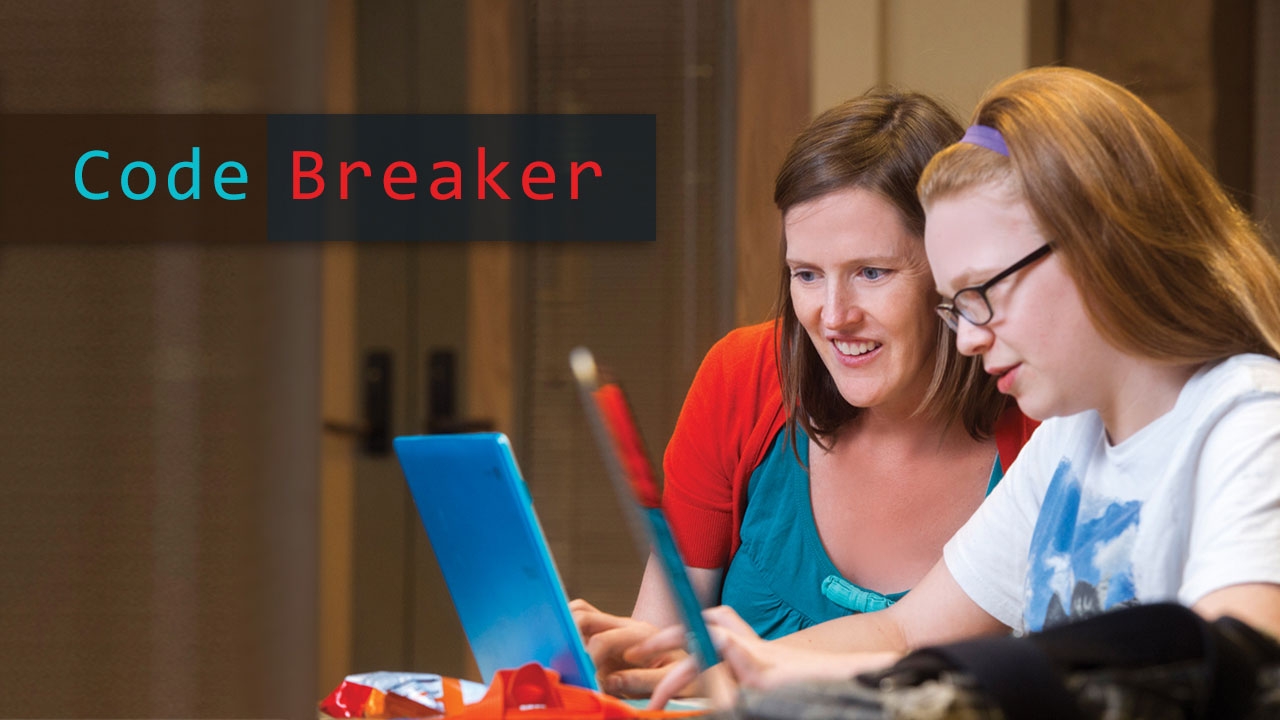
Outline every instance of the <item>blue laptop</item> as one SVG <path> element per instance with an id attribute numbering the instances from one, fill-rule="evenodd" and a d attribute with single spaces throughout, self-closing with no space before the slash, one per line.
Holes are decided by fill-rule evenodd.
<path id="1" fill-rule="evenodd" d="M 563 586 L 506 436 L 498 433 L 398 437 L 394 441 L 395 450 L 484 682 L 489 684 L 497 670 L 517 668 L 532 661 L 559 672 L 562 682 L 597 690 L 596 672 L 572 620 Z"/>
<path id="2" fill-rule="evenodd" d="M 394 447 L 452 599 L 486 685 L 497 670 L 515 668 L 533 661 L 557 671 L 564 682 L 598 691 L 595 669 L 572 619 L 563 587 L 507 437 L 499 432 L 398 437 Z M 576 348 L 570 360 L 586 414 L 617 495 L 631 521 L 642 553 L 657 556 L 687 631 L 690 648 L 703 670 L 719 661 L 683 563 L 660 505 L 660 492 L 625 397 L 616 382 L 603 382 L 589 350 Z"/>

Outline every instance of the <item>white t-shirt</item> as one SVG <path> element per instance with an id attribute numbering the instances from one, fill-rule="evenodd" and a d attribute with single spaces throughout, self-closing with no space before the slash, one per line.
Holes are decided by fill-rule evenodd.
<path id="1" fill-rule="evenodd" d="M 1115 447 L 1108 443 L 1100 417 L 1095 410 L 1044 422 L 1032 436 L 1003 481 L 945 547 L 944 558 L 950 572 L 968 596 L 993 617 L 1019 631 L 1036 631 L 1123 605 L 1167 601 L 1191 605 L 1214 590 L 1241 583 L 1280 583 L 1280 361 L 1260 355 L 1239 355 L 1201 369 L 1183 388 L 1173 409 Z"/>

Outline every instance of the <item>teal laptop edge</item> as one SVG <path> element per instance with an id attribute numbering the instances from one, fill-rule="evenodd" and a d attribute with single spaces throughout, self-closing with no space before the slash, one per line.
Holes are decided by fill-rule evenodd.
<path id="1" fill-rule="evenodd" d="M 394 448 L 456 610 L 485 683 L 491 682 L 496 671 L 535 662 L 558 672 L 565 683 L 598 691 L 595 669 L 573 621 L 565 592 L 507 436 L 500 433 L 395 437 Z"/>

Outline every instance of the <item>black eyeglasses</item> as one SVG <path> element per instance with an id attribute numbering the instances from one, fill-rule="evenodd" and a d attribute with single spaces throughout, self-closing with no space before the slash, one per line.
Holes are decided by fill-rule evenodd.
<path id="1" fill-rule="evenodd" d="M 993 319 L 993 310 L 986 294 L 989 289 L 1004 279 L 1048 254 L 1053 249 L 1049 244 L 1045 244 L 982 284 L 961 289 L 953 297 L 951 303 L 939 304 L 935 310 L 951 330 L 957 331 L 960 316 L 974 326 L 983 326 Z"/>

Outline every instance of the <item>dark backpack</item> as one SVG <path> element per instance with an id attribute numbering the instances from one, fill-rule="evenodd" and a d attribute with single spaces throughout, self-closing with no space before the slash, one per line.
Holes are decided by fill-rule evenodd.
<path id="1" fill-rule="evenodd" d="M 1117 610 L 1023 637 L 988 637 L 917 650 L 885 670 L 842 683 L 804 684 L 765 693 L 746 692 L 730 717 L 757 720 L 801 718 L 927 720 L 991 719 L 1016 720 L 1070 720 L 1126 718 L 1280 718 L 1280 645 L 1237 620 L 1225 617 L 1210 624 L 1182 605 L 1154 604 Z"/>

